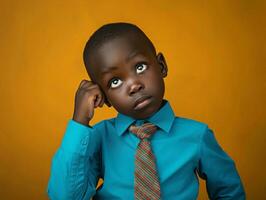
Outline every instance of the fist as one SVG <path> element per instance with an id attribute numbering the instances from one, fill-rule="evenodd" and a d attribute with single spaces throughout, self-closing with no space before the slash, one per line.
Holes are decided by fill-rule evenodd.
<path id="1" fill-rule="evenodd" d="M 89 121 L 93 118 L 94 113 L 94 109 L 98 107 L 102 107 L 106 100 L 104 95 L 98 85 L 94 83 L 91 81 L 86 80 L 82 80 L 76 92 L 75 97 L 75 103 L 73 116 L 73 120 L 85 125 L 88 125 Z M 109 106 L 111 105 L 107 102 L 105 103 Z"/>

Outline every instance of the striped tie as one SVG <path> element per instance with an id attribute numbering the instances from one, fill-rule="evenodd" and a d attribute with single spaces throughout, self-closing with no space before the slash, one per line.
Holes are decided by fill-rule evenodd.
<path id="1" fill-rule="evenodd" d="M 152 134 L 157 130 L 156 126 L 151 123 L 146 123 L 141 126 L 137 126 L 131 125 L 128 129 L 139 138 L 142 139 L 138 145 L 137 151 L 135 157 L 135 177 L 134 181 L 135 197 L 136 200 L 160 200 L 160 188 L 159 179 L 156 170 L 155 162 L 155 158 L 152 152 L 150 143 L 149 139 Z"/>

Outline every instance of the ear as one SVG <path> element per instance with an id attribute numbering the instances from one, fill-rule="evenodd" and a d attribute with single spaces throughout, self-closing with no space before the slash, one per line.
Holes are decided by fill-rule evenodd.
<path id="1" fill-rule="evenodd" d="M 158 62 L 161 68 L 161 72 L 163 76 L 163 78 L 167 76 L 168 68 L 164 57 L 162 53 L 160 52 L 159 52 L 156 57 L 157 58 L 157 62 Z"/>

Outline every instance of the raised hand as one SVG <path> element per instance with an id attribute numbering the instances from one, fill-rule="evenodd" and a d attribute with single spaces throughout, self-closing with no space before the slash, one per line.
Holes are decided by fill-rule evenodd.
<path id="1" fill-rule="evenodd" d="M 105 97 L 101 90 L 99 86 L 91 81 L 86 80 L 82 80 L 76 92 L 75 97 L 75 103 L 73 116 L 73 120 L 85 125 L 88 125 L 94 114 L 94 109 L 98 107 L 102 107 L 104 103 L 109 104 L 105 99 Z"/>

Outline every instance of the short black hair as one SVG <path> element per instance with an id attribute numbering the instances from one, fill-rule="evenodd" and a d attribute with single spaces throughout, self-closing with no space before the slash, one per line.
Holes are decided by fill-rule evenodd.
<path id="1" fill-rule="evenodd" d="M 156 50 L 152 42 L 140 28 L 134 24 L 122 22 L 118 22 L 116 23 L 112 23 L 106 24 L 102 26 L 91 35 L 85 46 L 83 53 L 83 60 L 87 71 L 90 77 L 89 68 L 89 62 L 91 58 L 90 56 L 92 53 L 94 51 L 102 45 L 108 41 L 124 35 L 130 33 L 135 33 L 140 35 L 144 40 L 153 54 L 156 55 Z"/>

